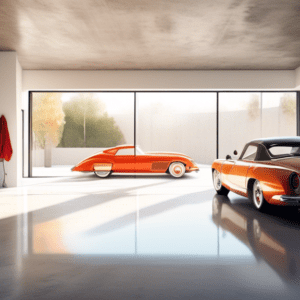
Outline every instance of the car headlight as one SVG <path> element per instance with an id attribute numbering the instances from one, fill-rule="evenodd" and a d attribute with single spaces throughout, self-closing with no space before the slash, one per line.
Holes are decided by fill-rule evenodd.
<path id="1" fill-rule="evenodd" d="M 300 179 L 298 175 L 294 172 L 290 175 L 289 180 L 289 182 L 291 187 L 294 191 L 295 193 L 300 194 Z"/>

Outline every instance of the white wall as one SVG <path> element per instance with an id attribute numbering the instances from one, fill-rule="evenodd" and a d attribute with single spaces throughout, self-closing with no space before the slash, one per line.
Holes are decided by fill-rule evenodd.
<path id="1" fill-rule="evenodd" d="M 7 175 L 6 180 L 8 187 L 14 187 L 20 185 L 22 168 L 22 141 L 21 118 L 21 107 L 22 101 L 21 97 L 22 85 L 22 70 L 18 61 L 16 52 L 0 52 L 0 115 L 4 115 L 7 121 L 13 152 L 12 159 L 8 162 L 5 161 L 5 167 Z"/>
<path id="2" fill-rule="evenodd" d="M 23 91 L 32 90 L 130 90 L 207 90 L 242 89 L 246 90 L 255 89 L 261 89 L 265 90 L 272 89 L 295 89 L 295 71 L 291 70 L 283 71 L 43 71 L 25 70 L 23 73 Z"/>
<path id="3" fill-rule="evenodd" d="M 297 90 L 300 90 L 300 67 L 298 67 L 295 71 L 295 85 Z"/>
<path id="4" fill-rule="evenodd" d="M 16 102 L 17 102 L 16 106 L 17 127 L 17 186 L 21 186 L 22 172 L 22 69 L 17 57 L 16 58 Z"/>

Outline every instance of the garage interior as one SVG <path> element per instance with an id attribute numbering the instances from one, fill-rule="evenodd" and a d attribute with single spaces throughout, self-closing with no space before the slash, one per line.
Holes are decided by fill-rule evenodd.
<path id="1" fill-rule="evenodd" d="M 0 299 L 265 299 L 298 299 L 300 290 L 300 213 L 277 208 L 267 213 L 257 212 L 248 199 L 229 192 L 228 197 L 217 195 L 213 186 L 211 168 L 213 160 L 241 150 L 249 140 L 262 137 L 299 135 L 300 79 L 300 1 L 265 0 L 161 1 L 130 0 L 42 1 L 17 1 L 1 0 L 0 7 L 0 114 L 6 116 L 13 152 L 11 160 L 4 162 L 7 188 L 0 188 Z M 69 167 L 80 159 L 78 145 L 61 143 L 54 151 L 71 151 L 61 156 L 52 153 L 53 167 L 44 167 L 43 149 L 33 148 L 34 95 L 56 93 L 68 100 L 67 94 L 91 94 L 104 100 L 109 117 L 113 116 L 124 136 L 116 142 L 141 145 L 145 151 L 179 151 L 194 157 L 200 168 L 200 173 L 190 173 L 177 180 L 167 174 L 151 175 L 121 174 L 102 179 L 88 173 L 71 174 L 62 172 L 58 164 Z M 87 151 L 94 152 L 95 144 L 87 147 L 81 144 L 83 157 Z M 0 176 L 2 183 L 4 171 L 0 162 Z"/>

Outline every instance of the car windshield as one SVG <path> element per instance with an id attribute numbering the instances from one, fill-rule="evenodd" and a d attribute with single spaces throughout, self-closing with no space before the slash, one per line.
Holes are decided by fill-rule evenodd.
<path id="1" fill-rule="evenodd" d="M 141 150 L 139 146 L 136 146 L 136 155 L 145 155 L 145 153 Z"/>
<path id="2" fill-rule="evenodd" d="M 268 149 L 272 156 L 300 156 L 300 147 L 284 146 L 275 146 Z"/>
<path id="3" fill-rule="evenodd" d="M 257 151 L 257 147 L 253 145 L 249 145 L 242 158 L 244 160 L 249 160 L 253 161 L 255 159 Z"/>

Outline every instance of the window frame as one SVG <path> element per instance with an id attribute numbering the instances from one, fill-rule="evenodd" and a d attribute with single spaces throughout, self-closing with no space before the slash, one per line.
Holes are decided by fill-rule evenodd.
<path id="1" fill-rule="evenodd" d="M 134 156 L 135 154 L 134 147 L 129 147 L 131 148 L 124 148 L 118 149 L 116 153 L 115 152 L 115 156 Z M 122 151 L 125 150 L 132 150 L 132 153 L 134 154 L 117 154 L 121 151 Z"/>
<path id="2" fill-rule="evenodd" d="M 242 154 L 240 160 L 245 161 L 255 161 L 257 156 L 258 149 L 258 145 L 254 144 L 250 144 L 246 147 L 245 148 L 245 149 Z M 247 159 L 244 157 L 246 153 L 250 147 L 255 147 L 256 149 L 255 155 L 253 159 Z"/>
<path id="3" fill-rule="evenodd" d="M 136 101 L 136 94 L 145 92 L 154 93 L 156 92 L 161 93 L 167 93 L 171 92 L 182 93 L 195 93 L 208 92 L 216 94 L 216 159 L 220 158 L 219 157 L 219 149 L 220 145 L 219 138 L 219 120 L 220 116 L 219 107 L 219 97 L 220 93 L 253 93 L 257 92 L 262 93 L 292 93 L 292 92 L 296 93 L 296 131 L 298 136 L 300 136 L 300 91 L 290 90 L 247 90 L 221 90 L 216 89 L 207 91 L 208 90 L 159 90 L 155 89 L 151 90 L 136 90 L 132 89 L 128 90 L 121 89 L 109 90 L 105 89 L 91 90 L 87 89 L 85 90 L 81 90 L 82 93 L 87 92 L 93 92 L 128 93 L 134 93 L 134 146 L 136 143 L 136 116 L 137 112 Z M 32 140 L 32 94 L 41 92 L 48 93 L 68 93 L 72 92 L 77 94 L 79 92 L 75 90 L 60 90 L 52 89 L 54 90 L 36 89 L 29 89 L 28 92 L 28 130 L 25 135 L 28 140 L 28 145 L 26 151 L 27 152 L 23 159 L 23 163 L 28 165 L 27 172 L 27 176 L 22 176 L 31 178 L 37 176 L 33 176 L 32 171 L 32 147 L 33 149 Z M 26 156 L 27 162 L 24 162 Z"/>

